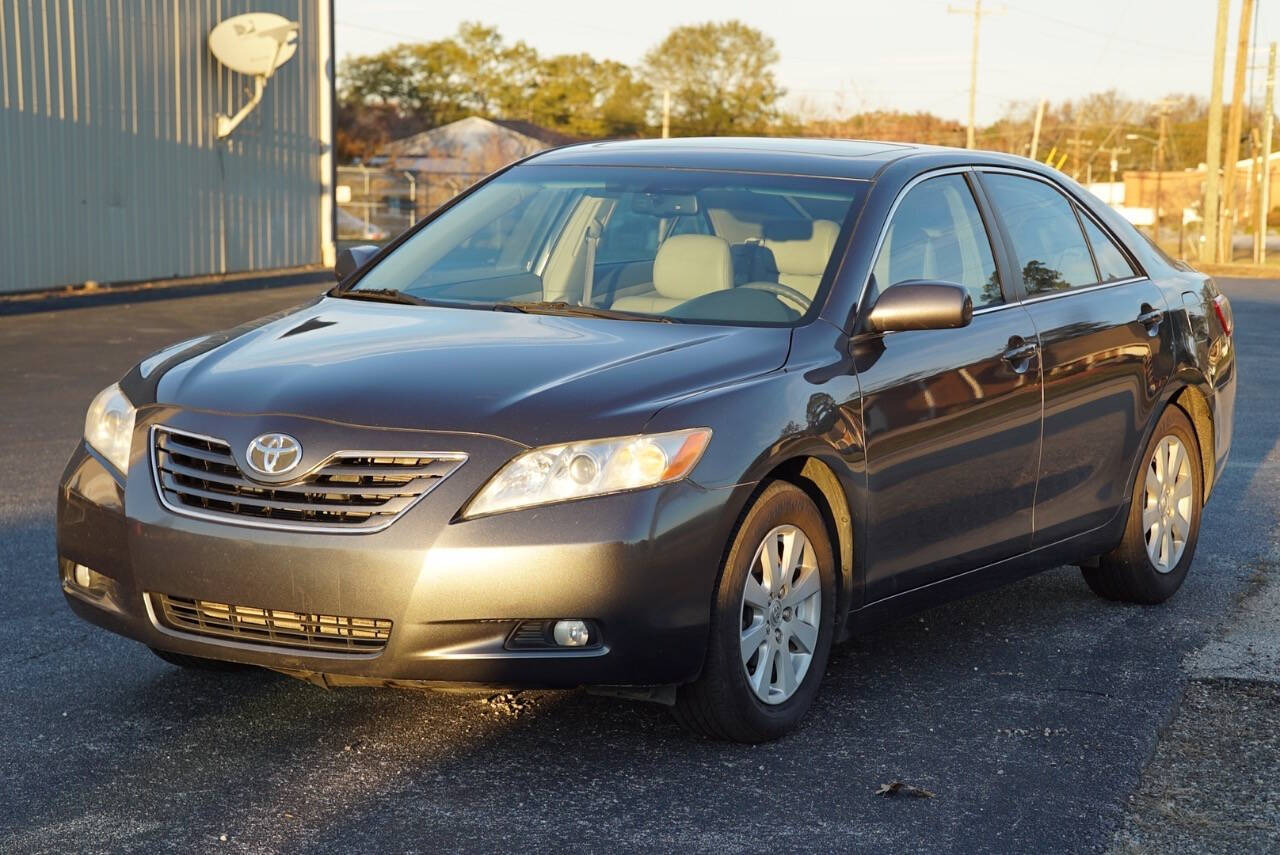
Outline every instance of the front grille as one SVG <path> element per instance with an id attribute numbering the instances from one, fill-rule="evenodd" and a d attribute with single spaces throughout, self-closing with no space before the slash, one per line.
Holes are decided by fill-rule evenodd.
<path id="1" fill-rule="evenodd" d="M 366 533 L 383 529 L 452 472 L 466 459 L 459 453 L 340 452 L 295 481 L 284 485 L 267 485 L 250 480 L 240 471 L 227 442 L 158 426 L 153 428 L 152 461 L 157 489 L 164 504 L 175 512 L 198 516 L 211 516 L 242 524 L 267 527 Z"/>
<path id="2" fill-rule="evenodd" d="M 390 636 L 392 621 L 383 619 L 345 617 L 220 603 L 153 593 L 149 595 L 154 605 L 157 617 L 162 625 L 181 632 L 254 644 L 302 649 L 315 652 L 359 654 L 373 654 L 383 650 Z"/>

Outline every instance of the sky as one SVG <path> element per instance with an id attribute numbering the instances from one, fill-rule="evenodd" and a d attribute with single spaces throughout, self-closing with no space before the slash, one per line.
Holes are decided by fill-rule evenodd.
<path id="1" fill-rule="evenodd" d="M 758 3 L 741 0 L 651 0 L 622 3 L 598 0 L 470 0 L 464 3 L 416 2 L 409 0 L 336 0 L 336 48 L 338 56 L 375 52 L 402 41 L 429 41 L 451 35 L 462 21 L 472 20 L 496 26 L 508 41 L 523 40 L 545 54 L 584 52 L 634 65 L 675 26 L 736 17 L 774 37 L 780 56 L 775 74 L 788 92 L 785 106 L 808 113 L 841 115 L 875 108 L 930 112 L 962 121 L 967 114 L 972 15 L 949 13 L 946 0 L 807 0 Z M 1210 0 L 985 0 L 981 31 L 977 115 L 979 123 L 993 122 L 1011 102 L 1057 101 L 1114 88 L 1127 96 L 1149 99 L 1184 91 L 1209 96 L 1216 3 Z M 1268 41 L 1280 39 L 1280 2 L 1260 0 L 1252 89 L 1261 104 Z M 1240 1 L 1233 0 L 1225 92 L 1230 95 Z M 952 0 L 951 6 L 970 8 L 974 0 Z"/>

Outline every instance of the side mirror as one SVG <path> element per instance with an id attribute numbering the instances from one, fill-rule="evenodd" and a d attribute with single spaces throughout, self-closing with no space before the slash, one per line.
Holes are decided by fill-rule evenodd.
<path id="1" fill-rule="evenodd" d="M 881 294 L 866 318 L 866 329 L 878 332 L 957 328 L 967 326 L 972 319 L 973 309 L 971 298 L 962 286 L 950 282 L 918 280 L 907 280 L 894 285 Z"/>
<path id="2" fill-rule="evenodd" d="M 353 274 L 379 251 L 379 247 L 372 245 L 361 245 L 341 250 L 337 257 L 334 271 L 336 279 L 341 282 Z"/>

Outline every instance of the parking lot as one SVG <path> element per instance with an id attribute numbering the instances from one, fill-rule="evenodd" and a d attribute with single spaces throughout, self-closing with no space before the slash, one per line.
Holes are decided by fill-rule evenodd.
<path id="1" fill-rule="evenodd" d="M 1280 338 L 1280 282 L 1226 281 L 1238 321 L 1240 381 L 1234 451 L 1206 513 L 1195 565 L 1182 592 L 1163 608 L 1106 603 L 1090 594 L 1075 568 L 1063 568 L 878 630 L 836 650 L 816 705 L 799 732 L 777 743 L 752 748 L 703 742 L 685 735 L 660 706 L 611 700 L 574 692 L 494 696 L 359 689 L 328 691 L 270 672 L 190 673 L 165 664 L 142 647 L 76 620 L 63 603 L 55 571 L 53 507 L 57 475 L 78 438 L 89 398 L 145 354 L 169 342 L 268 313 L 311 297 L 317 286 L 122 303 L 0 317 L 0 462 L 6 485 L 0 503 L 0 850 L 33 852 L 153 849 L 251 851 L 409 851 L 527 849 L 617 850 L 1094 851 L 1112 845 L 1163 727 L 1175 718 L 1187 686 L 1183 659 L 1218 634 L 1256 574 L 1276 565 L 1280 512 Z M 880 798 L 875 790 L 894 779 L 929 789 L 934 798 Z"/>

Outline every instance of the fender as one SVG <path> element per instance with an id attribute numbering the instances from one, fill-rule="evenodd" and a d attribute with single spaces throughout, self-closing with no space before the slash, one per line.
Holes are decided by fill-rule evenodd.
<path id="1" fill-rule="evenodd" d="M 829 518 L 841 567 L 838 638 L 847 612 L 861 606 L 865 563 L 861 548 L 866 517 L 867 491 L 860 390 L 843 331 L 819 319 L 793 338 L 793 349 L 783 370 L 717 387 L 680 399 L 659 410 L 645 426 L 645 431 L 664 431 L 695 424 L 708 424 L 716 433 L 690 480 L 707 489 L 756 484 L 750 494 L 733 493 L 739 504 L 730 510 L 740 518 L 765 482 L 782 476 L 810 490 Z M 804 423 L 790 416 L 804 411 Z M 809 342 L 797 351 L 800 341 Z"/>

